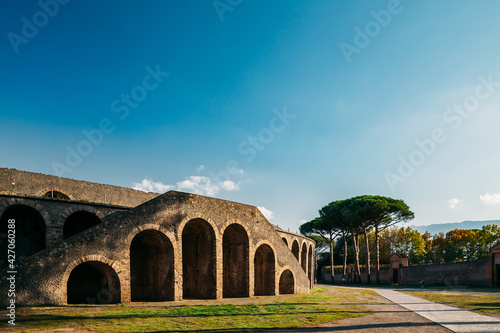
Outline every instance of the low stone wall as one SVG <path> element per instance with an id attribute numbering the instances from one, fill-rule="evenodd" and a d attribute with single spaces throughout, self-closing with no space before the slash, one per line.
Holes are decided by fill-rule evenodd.
<path id="1" fill-rule="evenodd" d="M 390 284 L 390 274 L 391 270 L 388 268 L 384 268 L 379 271 L 380 284 Z M 336 268 L 334 272 L 334 283 L 341 284 L 342 282 L 343 269 Z M 323 281 L 330 283 L 331 281 L 330 269 L 322 270 Z M 362 283 L 367 283 L 368 279 L 367 278 L 367 273 L 365 269 L 361 269 L 361 275 Z M 370 276 L 372 285 L 376 283 L 376 273 L 373 269 Z M 352 283 L 347 275 L 345 283 Z"/>
<path id="2" fill-rule="evenodd" d="M 458 285 L 481 286 L 487 286 L 487 277 L 486 260 L 480 260 L 476 261 L 469 261 L 453 263 L 434 264 L 424 265 L 415 265 L 402 268 L 402 284 L 413 285 L 419 284 L 419 281 L 423 279 L 426 285 L 443 285 L 454 286 Z"/>
<path id="3" fill-rule="evenodd" d="M 453 263 L 415 265 L 402 267 L 401 277 L 402 279 L 400 284 L 405 285 L 418 285 L 422 279 L 426 285 L 459 286 L 457 285 L 476 286 L 490 286 L 488 279 L 487 260 L 479 260 L 477 261 L 469 261 Z M 393 270 L 389 268 L 384 268 L 379 271 L 380 284 L 392 284 L 392 278 Z M 335 269 L 334 274 L 334 283 L 338 284 L 342 284 L 342 269 Z M 322 271 L 323 281 L 331 283 L 330 269 L 325 267 Z M 366 270 L 361 270 L 361 277 L 362 283 L 367 283 L 367 277 Z M 371 275 L 371 284 L 376 283 L 376 272 L 372 268 Z M 348 276 L 345 283 L 349 283 Z"/>

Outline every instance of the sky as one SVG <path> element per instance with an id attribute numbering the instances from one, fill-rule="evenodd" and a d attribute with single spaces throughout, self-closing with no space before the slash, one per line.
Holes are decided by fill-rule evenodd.
<path id="1" fill-rule="evenodd" d="M 183 1 L 98 1 L 44 0 L 0 3 L 0 166 L 162 193 L 171 190 L 201 194 L 258 206 L 273 224 L 296 233 L 300 224 L 315 218 L 322 207 L 332 201 L 360 195 L 382 195 L 404 200 L 415 213 L 414 225 L 480 220 L 500 219 L 500 57 L 500 1 L 428 0 L 353 1 L 245 0 Z"/>

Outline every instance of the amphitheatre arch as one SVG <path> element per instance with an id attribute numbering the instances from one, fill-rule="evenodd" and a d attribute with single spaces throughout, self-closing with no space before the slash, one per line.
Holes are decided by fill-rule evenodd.
<path id="1" fill-rule="evenodd" d="M 273 249 L 267 244 L 261 244 L 257 249 L 255 253 L 254 260 L 254 267 L 255 273 L 254 284 L 254 293 L 256 296 L 267 295 L 275 295 L 275 255 Z"/>
<path id="2" fill-rule="evenodd" d="M 130 274 L 131 296 L 131 301 L 165 301 L 174 300 L 174 253 L 172 244 L 167 236 L 160 231 L 148 229 L 140 232 L 133 239 L 130 246 Z"/>
<path id="3" fill-rule="evenodd" d="M 247 232 L 240 224 L 234 223 L 226 227 L 223 236 L 223 297 L 249 297 L 249 240 Z"/>
<path id="4" fill-rule="evenodd" d="M 216 246 L 215 233 L 213 228 L 207 221 L 197 218 L 187 222 L 182 230 L 182 250 L 183 272 L 183 298 L 196 298 L 205 299 L 216 298 Z"/>
<path id="5" fill-rule="evenodd" d="M 16 203 L 6 208 L 0 218 L 0 236 L 4 236 L 0 238 L 1 248 L 6 249 L 7 245 L 7 230 L 8 220 L 15 220 L 16 240 L 16 255 L 21 258 L 29 256 L 45 249 L 46 245 L 46 222 L 39 211 L 35 208 L 24 204 L 18 204 Z M 4 253 L 8 253 L 5 249 Z"/>
<path id="6" fill-rule="evenodd" d="M 292 243 L 292 250 L 291 250 L 293 254 L 297 260 L 298 261 L 300 261 L 299 253 L 300 251 L 299 245 L 297 240 L 295 238 Z"/>
<path id="7" fill-rule="evenodd" d="M 308 257 L 307 252 L 307 246 L 305 242 L 304 242 L 301 249 L 301 265 L 305 273 L 307 274 L 308 270 L 307 269 L 307 261 Z"/>
<path id="8" fill-rule="evenodd" d="M 74 198 L 66 191 L 60 188 L 56 187 L 47 187 L 38 192 L 36 195 L 41 197 L 50 198 L 61 199 L 74 200 Z"/>
<path id="9" fill-rule="evenodd" d="M 279 285 L 279 294 L 293 294 L 294 292 L 295 283 L 293 273 L 289 270 L 291 269 L 285 269 L 280 276 Z"/>
<path id="10" fill-rule="evenodd" d="M 309 272 L 308 276 L 310 283 L 314 282 L 314 274 L 315 266 L 313 260 L 313 250 L 312 245 L 309 245 L 308 256 L 308 266 Z"/>
<path id="11" fill-rule="evenodd" d="M 117 274 L 111 266 L 99 261 L 86 261 L 73 268 L 67 281 L 67 304 L 108 304 L 119 303 L 121 299 L 120 281 Z"/>
<path id="12" fill-rule="evenodd" d="M 79 210 L 72 213 L 66 219 L 63 225 L 63 238 L 65 239 L 75 235 L 92 227 L 96 225 L 101 223 L 101 220 L 95 213 L 84 210 Z"/>

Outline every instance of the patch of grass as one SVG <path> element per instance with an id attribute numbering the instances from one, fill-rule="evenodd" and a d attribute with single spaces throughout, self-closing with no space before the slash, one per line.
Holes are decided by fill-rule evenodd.
<path id="1" fill-rule="evenodd" d="M 444 292 L 436 291 L 405 291 L 407 294 L 425 299 L 434 302 L 448 305 L 486 314 L 496 314 L 500 315 L 500 293 L 496 292 L 490 293 L 481 293 L 480 295 L 472 293 L 449 292 L 443 291 Z"/>
<path id="2" fill-rule="evenodd" d="M 78 328 L 98 332 L 189 332 L 194 331 L 217 332 L 240 331 L 263 329 L 280 329 L 302 327 L 335 322 L 343 318 L 358 317 L 368 314 L 361 304 L 370 300 L 375 295 L 372 291 L 335 288 L 315 288 L 308 294 L 283 295 L 272 297 L 246 299 L 243 305 L 240 300 L 235 300 L 233 304 L 222 304 L 217 300 L 209 301 L 207 305 L 168 305 L 168 302 L 150 306 L 132 306 L 120 304 L 112 306 L 84 306 L 40 307 L 23 308 L 18 310 L 18 324 L 11 331 L 31 332 L 41 330 L 54 330 L 60 328 Z"/>

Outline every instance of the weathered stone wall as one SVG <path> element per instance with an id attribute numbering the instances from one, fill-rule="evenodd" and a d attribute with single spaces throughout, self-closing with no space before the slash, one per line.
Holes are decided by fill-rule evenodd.
<path id="1" fill-rule="evenodd" d="M 316 263 L 315 246 L 315 242 L 309 238 L 304 236 L 288 232 L 281 229 L 275 226 L 276 230 L 289 250 L 292 251 L 292 247 L 294 243 L 298 244 L 298 255 L 296 258 L 298 262 L 303 268 L 307 275 L 310 281 L 310 285 L 312 289 L 315 282 L 315 269 Z M 304 246 L 308 250 L 304 251 Z"/>
<path id="2" fill-rule="evenodd" d="M 121 206 L 135 207 L 154 198 L 160 194 L 156 193 L 148 193 L 141 191 L 115 186 L 75 180 L 36 173 L 28 172 L 5 168 L 0 168 L 0 193 L 24 196 L 40 196 L 52 190 L 63 193 L 72 200 L 100 203 L 104 203 Z"/>
<path id="3" fill-rule="evenodd" d="M 488 279 L 487 260 L 480 260 L 478 261 L 469 261 L 453 263 L 418 265 L 414 265 L 400 268 L 402 271 L 400 275 L 402 280 L 399 284 L 406 285 L 418 285 L 423 278 L 425 285 L 431 285 L 454 286 L 458 285 L 479 286 L 490 286 Z M 384 268 L 380 270 L 380 284 L 391 284 L 393 271 L 389 268 Z M 334 274 L 335 283 L 339 284 L 342 283 L 342 269 L 336 268 Z M 325 282 L 331 282 L 330 272 L 329 268 L 322 270 L 322 277 Z M 367 275 L 366 270 L 362 269 L 361 274 L 362 283 L 367 283 Z M 371 283 L 376 284 L 376 273 L 372 268 L 371 275 Z"/>
<path id="4" fill-rule="evenodd" d="M 106 267 L 106 274 L 114 279 L 106 288 L 105 293 L 116 293 L 121 302 L 131 302 L 131 281 L 135 279 L 130 273 L 131 262 L 130 251 L 132 242 L 139 233 L 148 230 L 158 232 L 170 241 L 173 266 L 173 274 L 172 293 L 175 300 L 183 299 L 183 230 L 188 222 L 197 221 L 208 224 L 213 231 L 215 252 L 206 258 L 213 261 L 215 298 L 223 298 L 223 265 L 224 253 L 223 236 L 227 227 L 235 223 L 243 228 L 248 236 L 248 274 L 249 296 L 253 296 L 257 283 L 268 283 L 257 281 L 255 264 L 261 265 L 255 257 L 261 246 L 272 249 L 272 255 L 267 257 L 267 267 L 272 267 L 273 294 L 278 294 L 280 290 L 280 278 L 283 272 L 287 276 L 286 283 L 289 285 L 291 271 L 295 285 L 294 292 L 308 292 L 312 283 L 308 276 L 312 268 L 304 270 L 273 226 L 265 218 L 256 207 L 207 197 L 171 191 L 133 209 L 119 211 L 120 207 L 109 207 L 108 213 L 114 211 L 101 223 L 29 257 L 19 264 L 17 284 L 17 305 L 66 304 L 68 280 L 74 268 L 83 263 L 90 263 L 96 267 Z M 64 205 L 58 206 L 59 201 L 45 199 L 34 204 L 35 198 L 7 198 L 8 203 L 23 201 L 39 208 L 48 223 L 52 224 L 57 212 L 62 212 Z M 286 234 L 291 240 L 294 236 L 308 250 L 307 257 L 312 267 L 314 248 L 314 243 L 298 235 Z M 5 294 L 7 286 L 2 280 L 1 293 Z M 105 206 L 99 206 L 99 210 L 105 210 Z"/>
<path id="5" fill-rule="evenodd" d="M 118 213 L 129 210 L 131 208 L 104 204 L 99 204 L 66 200 L 37 197 L 25 197 L 0 194 L 0 218 L 7 208 L 16 205 L 23 205 L 31 207 L 37 210 L 42 216 L 44 220 L 46 231 L 46 242 L 47 246 L 55 245 L 62 241 L 63 237 L 63 228 L 66 220 L 73 212 L 84 211 L 95 214 L 99 219 L 103 220 Z"/>
<path id="6" fill-rule="evenodd" d="M 390 268 L 381 268 L 379 272 L 380 284 L 390 284 L 389 276 L 390 276 Z M 335 268 L 334 273 L 334 283 L 338 284 L 342 284 L 343 268 Z M 327 268 L 323 267 L 322 270 L 321 275 L 324 282 L 331 283 L 331 278 L 330 269 L 328 266 Z M 361 277 L 362 283 L 367 283 L 367 272 L 365 269 L 361 269 Z M 371 272 L 371 284 L 376 284 L 376 273 L 373 269 Z M 349 270 L 346 273 L 346 279 L 345 283 L 350 283 L 349 276 Z M 355 277 L 351 271 L 351 281 Z"/>
<path id="7" fill-rule="evenodd" d="M 487 286 L 487 277 L 486 260 L 479 260 L 477 261 L 468 261 L 453 263 L 434 264 L 424 265 L 415 265 L 406 267 L 402 267 L 402 284 L 413 285 L 418 285 L 419 281 L 423 279 L 426 285 L 444 285 L 451 286 L 458 285 L 481 286 Z"/>

